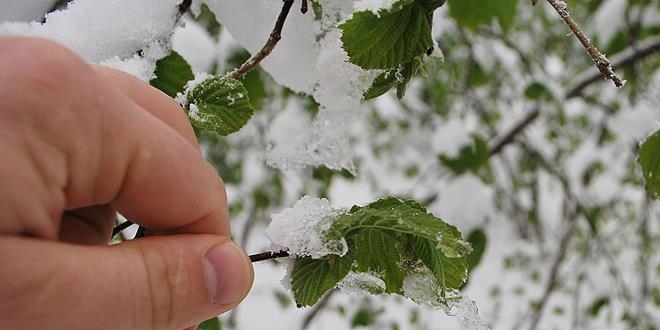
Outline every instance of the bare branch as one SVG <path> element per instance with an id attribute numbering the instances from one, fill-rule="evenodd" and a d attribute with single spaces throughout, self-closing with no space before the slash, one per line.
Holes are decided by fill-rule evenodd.
<path id="1" fill-rule="evenodd" d="M 232 79 L 238 79 L 252 70 L 265 58 L 271 53 L 280 40 L 283 27 L 287 17 L 294 2 L 294 0 L 283 0 L 284 4 L 278 17 L 275 26 L 266 43 L 259 52 L 255 54 L 238 68 L 228 74 Z"/>
<path id="2" fill-rule="evenodd" d="M 524 130 L 538 118 L 540 111 L 538 107 L 531 111 L 519 122 L 512 128 L 490 148 L 490 156 L 496 155 L 502 151 L 504 147 L 513 142 L 517 136 L 521 134 Z"/>
<path id="3" fill-rule="evenodd" d="M 615 69 L 627 67 L 654 54 L 660 53 L 660 38 L 655 38 L 647 41 L 638 43 L 635 47 L 629 47 L 622 51 L 612 59 L 611 66 Z M 579 96 L 580 96 L 583 90 L 590 85 L 598 81 L 601 75 L 599 71 L 592 69 L 590 69 L 578 75 L 571 87 L 569 87 L 565 97 L 568 99 Z"/>
<path id="4" fill-rule="evenodd" d="M 332 296 L 336 291 L 338 289 L 334 289 L 329 291 L 320 298 L 319 302 L 316 303 L 311 311 L 306 315 L 302 325 L 301 329 L 305 330 L 308 329 L 310 325 L 317 315 L 326 308 Z"/>
<path id="5" fill-rule="evenodd" d="M 252 263 L 256 262 L 285 257 L 289 257 L 289 255 L 288 251 L 280 251 L 276 252 L 267 252 L 256 254 L 250 255 L 249 257 Z"/>
<path id="6" fill-rule="evenodd" d="M 587 51 L 595 63 L 597 68 L 605 79 L 612 80 L 616 87 L 622 87 L 625 83 L 625 81 L 615 74 L 609 61 L 590 41 L 585 35 L 577 23 L 573 20 L 568 11 L 567 4 L 561 0 L 547 0 L 547 1 L 561 17 Z"/>

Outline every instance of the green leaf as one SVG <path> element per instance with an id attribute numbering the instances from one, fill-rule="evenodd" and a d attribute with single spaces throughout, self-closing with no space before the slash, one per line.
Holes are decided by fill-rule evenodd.
<path id="1" fill-rule="evenodd" d="M 213 318 L 207 320 L 202 323 L 198 326 L 197 330 L 221 330 L 221 325 L 220 321 L 217 317 L 213 317 Z"/>
<path id="2" fill-rule="evenodd" d="M 601 296 L 593 302 L 592 303 L 587 309 L 587 313 L 592 317 L 596 317 L 602 309 L 602 308 L 607 306 L 610 302 L 610 298 L 606 296 Z"/>
<path id="3" fill-rule="evenodd" d="M 372 99 L 380 96 L 384 94 L 393 88 L 397 84 L 396 71 L 398 70 L 387 70 L 375 78 L 370 88 L 363 94 L 364 100 Z"/>
<path id="4" fill-rule="evenodd" d="M 193 125 L 199 128 L 224 136 L 228 135 L 237 131 L 245 125 L 253 115 L 254 111 L 248 98 L 248 92 L 240 81 L 224 76 L 212 76 L 202 82 L 187 94 L 187 104 L 185 105 L 188 110 L 188 115 Z"/>
<path id="5" fill-rule="evenodd" d="M 469 246 L 462 240 L 460 232 L 454 227 L 428 213 L 424 207 L 413 201 L 389 197 L 361 207 L 355 206 L 348 212 L 338 217 L 327 231 L 321 234 L 330 243 L 345 240 L 349 252 L 343 256 L 332 255 L 316 260 L 308 257 L 296 259 L 291 277 L 294 297 L 300 307 L 314 304 L 326 291 L 332 288 L 351 271 L 377 277 L 385 283 L 387 293 L 404 294 L 402 287 L 407 274 L 415 272 L 420 264 L 426 265 L 434 275 L 439 292 L 446 292 L 460 288 L 467 276 L 467 268 L 466 257 L 470 250 Z"/>
<path id="6" fill-rule="evenodd" d="M 489 25 L 493 19 L 497 19 L 503 30 L 507 31 L 511 26 L 516 15 L 517 9 L 517 0 L 449 0 L 448 4 L 449 8 L 449 14 L 458 24 L 475 31 L 480 25 Z"/>
<path id="7" fill-rule="evenodd" d="M 468 234 L 467 239 L 473 249 L 467 257 L 467 261 L 469 269 L 469 271 L 473 270 L 480 262 L 482 258 L 486 248 L 487 244 L 487 237 L 483 230 L 479 228 L 473 230 Z"/>
<path id="8" fill-rule="evenodd" d="M 196 22 L 203 26 L 211 36 L 217 39 L 220 34 L 222 26 L 220 24 L 217 20 L 216 15 L 211 11 L 206 3 L 202 3 L 200 8 L 200 12 L 198 16 L 194 18 Z"/>
<path id="9" fill-rule="evenodd" d="M 315 304 L 325 292 L 331 289 L 348 274 L 352 263 L 352 254 L 348 254 L 343 257 L 332 255 L 326 257 L 322 259 L 313 259 L 310 257 L 296 258 L 291 275 L 292 290 L 298 307 L 303 307 Z"/>
<path id="10" fill-rule="evenodd" d="M 553 96 L 549 89 L 541 82 L 534 82 L 529 84 L 526 88 L 524 92 L 525 97 L 531 100 L 552 100 Z"/>
<path id="11" fill-rule="evenodd" d="M 641 146 L 638 161 L 642 169 L 642 171 L 646 184 L 646 188 L 650 195 L 656 198 L 660 197 L 660 130 L 652 134 Z"/>
<path id="12" fill-rule="evenodd" d="M 161 59 L 156 62 L 155 78 L 150 81 L 150 84 L 162 91 L 171 97 L 176 97 L 178 93 L 183 92 L 187 82 L 195 78 L 190 66 L 181 55 L 174 51 L 172 51 L 169 55 Z"/>
<path id="13" fill-rule="evenodd" d="M 385 282 L 387 291 L 393 293 L 401 293 L 401 289 L 405 275 L 402 269 L 401 262 L 401 257 L 398 252 L 400 248 L 397 241 L 397 237 L 391 233 L 381 230 L 368 228 L 361 231 L 359 235 L 353 235 L 349 246 L 353 246 L 355 250 L 357 271 L 366 273 L 371 272 L 382 274 L 382 278 Z"/>
<path id="14" fill-rule="evenodd" d="M 390 11 L 382 11 L 377 15 L 370 11 L 363 11 L 354 13 L 352 18 L 341 25 L 343 46 L 348 54 L 351 63 L 355 64 L 365 69 L 392 69 L 401 64 L 409 62 L 416 56 L 423 55 L 433 44 L 431 33 L 432 19 L 432 11 L 443 3 L 442 1 L 424 1 L 419 0 L 413 1 L 397 2 Z"/>
<path id="15" fill-rule="evenodd" d="M 443 164 L 453 172 L 458 175 L 462 174 L 469 171 L 476 172 L 487 163 L 490 155 L 490 152 L 488 146 L 487 141 L 479 136 L 475 135 L 471 144 L 462 147 L 457 156 L 453 158 L 445 155 L 440 155 L 439 159 Z"/>

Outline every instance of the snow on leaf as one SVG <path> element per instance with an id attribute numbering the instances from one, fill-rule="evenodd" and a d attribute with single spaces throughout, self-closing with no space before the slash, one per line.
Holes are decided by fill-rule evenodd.
<path id="1" fill-rule="evenodd" d="M 344 48 L 348 54 L 351 62 L 365 69 L 387 69 L 394 68 L 401 64 L 411 61 L 413 57 L 421 55 L 433 46 L 433 40 L 431 35 L 432 11 L 441 4 L 436 1 L 400 1 L 395 3 L 389 11 L 379 11 L 378 15 L 368 10 L 356 12 L 353 17 L 340 26 L 343 32 L 342 39 Z"/>
<path id="2" fill-rule="evenodd" d="M 150 81 L 150 84 L 162 91 L 171 97 L 176 97 L 177 94 L 183 92 L 188 81 L 194 79 L 194 75 L 190 66 L 183 57 L 173 50 L 169 55 L 161 59 L 156 62 L 155 78 Z"/>
<path id="3" fill-rule="evenodd" d="M 457 229 L 430 214 L 417 202 L 389 197 L 361 207 L 355 206 L 348 212 L 337 217 L 330 228 L 322 234 L 326 241 L 331 242 L 344 239 L 348 246 L 348 252 L 343 256 L 331 255 L 318 259 L 308 257 L 296 259 L 291 279 L 294 296 L 299 306 L 313 305 L 326 291 L 336 286 L 338 282 L 343 281 L 341 287 L 352 287 L 351 283 L 342 280 L 349 272 L 367 274 L 382 281 L 386 293 L 401 294 L 405 296 L 404 283 L 409 274 L 419 272 L 420 267 L 428 269 L 432 275 L 431 285 L 438 294 L 439 300 L 443 301 L 445 292 L 457 290 L 464 282 L 467 275 L 467 264 L 465 259 L 471 248 L 462 239 Z"/>
<path id="4" fill-rule="evenodd" d="M 642 144 L 639 153 L 638 161 L 641 167 L 646 184 L 646 189 L 652 196 L 656 198 L 660 197 L 660 131 L 657 131 L 649 137 Z"/>
<path id="5" fill-rule="evenodd" d="M 193 87 L 189 84 L 186 98 L 184 106 L 188 111 L 188 115 L 193 125 L 214 133 L 225 136 L 237 131 L 245 125 L 253 115 L 254 111 L 249 101 L 247 91 L 240 81 L 224 76 L 209 76 L 209 77 Z"/>

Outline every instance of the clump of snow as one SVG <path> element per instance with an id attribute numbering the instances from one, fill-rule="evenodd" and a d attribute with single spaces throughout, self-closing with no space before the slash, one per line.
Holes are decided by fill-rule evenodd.
<path id="1" fill-rule="evenodd" d="M 287 250 L 290 255 L 297 257 L 308 256 L 319 258 L 332 254 L 343 255 L 347 252 L 347 246 L 343 237 L 339 242 L 327 241 L 321 236 L 323 232 L 329 229 L 334 219 L 341 215 L 345 211 L 333 208 L 327 199 L 321 199 L 309 196 L 304 196 L 291 208 L 285 209 L 281 213 L 272 215 L 272 220 L 265 232 L 271 243 L 271 251 Z"/>
<path id="2" fill-rule="evenodd" d="M 374 14 L 378 14 L 380 10 L 386 10 L 391 8 L 395 3 L 400 0 L 357 0 L 354 5 L 355 11 L 370 11 L 374 13 Z"/>
<path id="3" fill-rule="evenodd" d="M 172 37 L 172 48 L 187 60 L 194 72 L 207 72 L 211 71 L 218 56 L 217 43 L 202 25 L 184 16 L 184 25 L 176 29 Z"/>
<path id="4" fill-rule="evenodd" d="M 11 22 L 0 24 L 0 35 L 17 35 L 43 37 L 59 42 L 90 62 L 101 63 L 124 70 L 145 80 L 150 79 L 155 67 L 155 61 L 160 58 L 165 49 L 176 22 L 179 0 L 150 0 L 136 1 L 124 0 L 106 1 L 78 0 L 70 3 L 65 10 L 57 11 L 47 15 L 45 23 L 33 22 L 27 23 Z M 138 52 L 144 52 L 144 56 L 137 56 Z"/>
<path id="5" fill-rule="evenodd" d="M 367 273 L 350 271 L 345 278 L 337 284 L 337 287 L 343 291 L 341 292 L 352 294 L 380 294 L 386 292 L 386 283 L 378 277 Z"/>
<path id="6" fill-rule="evenodd" d="M 193 90 L 200 84 L 213 76 L 207 73 L 196 73 L 194 79 L 187 82 L 183 92 L 178 94 L 176 98 L 175 98 L 178 103 L 182 106 L 188 105 L 188 101 L 187 97 L 189 93 Z M 188 106 L 193 106 L 192 104 Z"/>
<path id="7" fill-rule="evenodd" d="M 316 79 L 316 59 L 318 55 L 318 49 L 316 45 L 316 32 L 313 14 L 304 15 L 292 10 L 282 31 L 282 38 L 275 49 L 260 65 L 278 82 L 296 91 L 310 93 L 313 89 Z M 205 2 L 211 10 L 215 13 L 216 17 L 233 37 L 246 49 L 253 54 L 259 51 L 269 37 L 282 6 L 282 1 L 262 0 L 214 0 Z"/>
<path id="8" fill-rule="evenodd" d="M 285 169 L 307 165 L 312 166 L 324 165 L 332 169 L 346 169 L 355 173 L 352 149 L 349 143 L 349 132 L 350 126 L 355 119 L 364 91 L 369 88 L 377 73 L 364 71 L 359 67 L 348 62 L 348 56 L 342 48 L 339 30 L 334 30 L 326 34 L 325 38 L 319 43 L 320 51 L 317 61 L 317 70 L 319 74 L 317 86 L 312 94 L 320 106 L 320 110 L 314 121 L 312 139 L 304 145 L 275 145 L 267 151 L 267 161 L 268 165 L 276 168 Z"/>
<path id="9" fill-rule="evenodd" d="M 417 303 L 431 306 L 436 308 L 445 310 L 448 315 L 452 316 L 458 321 L 461 330 L 490 330 L 480 316 L 475 302 L 468 297 L 458 291 L 442 292 L 437 283 L 437 280 L 431 271 L 425 265 L 420 265 L 406 275 L 402 288 L 405 296 Z"/>
<path id="10" fill-rule="evenodd" d="M 424 265 L 419 265 L 419 266 L 407 273 L 404 279 L 402 287 L 403 293 L 404 296 L 419 304 L 428 305 L 437 308 L 439 308 L 443 306 L 442 292 L 441 292 L 434 274 Z"/>
<path id="11" fill-rule="evenodd" d="M 476 303 L 468 297 L 464 295 L 460 295 L 452 304 L 450 311 L 450 315 L 454 316 L 459 323 L 461 330 L 489 330 L 489 328 L 479 315 L 479 312 Z"/>

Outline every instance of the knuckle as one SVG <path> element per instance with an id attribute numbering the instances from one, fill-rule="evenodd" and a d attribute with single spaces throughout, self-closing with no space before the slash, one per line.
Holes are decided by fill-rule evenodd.
<path id="1" fill-rule="evenodd" d="M 185 292 L 181 291 L 185 288 L 186 278 L 186 273 L 184 270 L 184 256 L 177 244 L 174 240 L 169 240 L 163 245 L 140 250 L 140 254 L 144 268 L 144 272 L 146 279 L 146 292 L 142 293 L 146 296 L 146 304 L 147 311 L 143 311 L 144 315 L 135 319 L 144 321 L 153 329 L 167 329 L 173 327 L 175 322 L 179 319 L 178 313 L 182 313 L 176 304 Z M 136 284 L 144 288 L 144 283 Z M 140 327 L 144 327 L 144 324 L 136 324 Z"/>
<path id="2" fill-rule="evenodd" d="M 80 83 L 81 77 L 88 76 L 91 72 L 91 68 L 80 58 L 62 45 L 50 40 L 39 38 L 13 38 L 13 47 L 6 49 L 2 57 L 7 60 L 0 61 L 5 64 L 4 70 L 11 78 L 12 83 L 18 88 L 27 88 L 34 92 L 60 92 L 70 90 L 73 84 Z"/>

